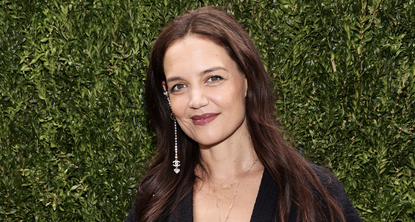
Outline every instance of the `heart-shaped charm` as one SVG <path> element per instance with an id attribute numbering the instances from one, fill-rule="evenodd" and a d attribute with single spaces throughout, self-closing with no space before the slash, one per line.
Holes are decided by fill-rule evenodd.
<path id="1" fill-rule="evenodd" d="M 180 171 L 180 169 L 176 168 L 175 170 L 174 168 L 174 171 L 177 175 Z"/>

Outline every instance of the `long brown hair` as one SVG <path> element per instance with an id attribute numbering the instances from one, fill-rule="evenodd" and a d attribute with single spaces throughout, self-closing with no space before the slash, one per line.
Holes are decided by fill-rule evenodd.
<path id="1" fill-rule="evenodd" d="M 173 171 L 172 162 L 174 158 L 174 146 L 173 122 L 170 118 L 170 111 L 168 103 L 163 93 L 162 83 L 165 79 L 163 64 L 165 52 L 172 43 L 189 35 L 196 35 L 210 40 L 223 47 L 235 62 L 248 81 L 248 89 L 246 99 L 246 116 L 248 128 L 257 155 L 259 159 L 270 173 L 279 186 L 279 197 L 277 205 L 275 221 L 286 221 L 292 204 L 298 205 L 298 220 L 306 222 L 316 221 L 323 216 L 323 208 L 328 209 L 331 216 L 325 220 L 333 220 L 345 221 L 341 208 L 320 182 L 309 163 L 282 138 L 274 116 L 274 93 L 270 79 L 264 68 L 256 48 L 246 32 L 235 18 L 225 12 L 213 7 L 204 7 L 196 10 L 189 11 L 168 24 L 161 33 L 154 44 L 147 74 L 146 87 L 146 102 L 149 116 L 157 138 L 156 156 L 140 185 L 138 193 L 140 200 L 137 206 L 139 222 L 147 222 L 159 220 L 174 212 L 179 202 L 191 191 L 196 178 L 194 171 L 201 162 L 198 144 L 184 134 L 178 126 L 178 137 L 179 159 L 181 163 L 181 171 L 177 176 Z"/>

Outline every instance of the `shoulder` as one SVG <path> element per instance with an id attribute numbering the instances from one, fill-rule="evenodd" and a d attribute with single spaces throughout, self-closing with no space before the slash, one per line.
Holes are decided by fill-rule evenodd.
<path id="1" fill-rule="evenodd" d="M 314 172 L 317 176 L 322 184 L 326 186 L 332 185 L 337 186 L 342 186 L 340 182 L 334 174 L 323 167 L 320 166 L 313 163 L 309 163 Z"/>
<path id="2" fill-rule="evenodd" d="M 168 221 L 192 221 L 193 215 L 193 189 L 191 189 L 186 192 L 184 196 L 179 203 L 177 207 L 174 211 L 176 213 L 170 212 L 168 213 L 166 217 L 160 218 L 156 220 L 157 222 Z M 125 218 L 125 222 L 136 222 L 138 219 L 138 209 L 142 206 L 139 206 L 139 203 L 142 196 L 142 193 L 138 192 L 136 196 L 133 204 L 130 210 L 126 219 Z"/>
<path id="3" fill-rule="evenodd" d="M 346 191 L 341 183 L 333 173 L 322 167 L 312 163 L 309 164 L 319 179 L 322 185 L 325 186 L 331 196 L 335 198 L 338 203 L 342 208 L 347 221 L 357 221 L 355 222 L 362 221 L 348 196 Z"/>
<path id="4" fill-rule="evenodd" d="M 140 198 L 141 195 L 136 195 L 135 199 L 131 208 L 126 219 L 125 218 L 125 222 L 136 222 L 138 219 L 137 211 L 138 207 L 138 205 Z"/>
<path id="5" fill-rule="evenodd" d="M 342 184 L 341 183 L 334 174 L 323 167 L 317 165 L 312 163 L 310 163 L 310 165 L 314 172 L 320 180 L 321 184 L 327 188 L 330 194 L 334 197 L 339 200 L 346 199 L 350 200 L 349 199 L 345 190 Z"/>

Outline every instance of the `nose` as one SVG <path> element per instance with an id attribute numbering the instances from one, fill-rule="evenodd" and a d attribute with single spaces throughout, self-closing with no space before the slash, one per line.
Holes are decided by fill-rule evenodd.
<path id="1" fill-rule="evenodd" d="M 199 90 L 192 90 L 190 94 L 189 107 L 195 109 L 201 108 L 207 105 L 208 105 L 209 101 L 207 97 L 205 95 L 203 91 L 204 90 L 197 89 Z"/>

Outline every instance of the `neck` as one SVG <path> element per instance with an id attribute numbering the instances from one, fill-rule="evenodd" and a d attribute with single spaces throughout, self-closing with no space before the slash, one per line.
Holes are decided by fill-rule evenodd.
<path id="1" fill-rule="evenodd" d="M 221 183 L 229 183 L 238 180 L 250 168 L 257 158 L 250 136 L 249 135 L 244 135 L 238 138 L 230 138 L 218 144 L 207 146 L 199 145 L 201 152 L 201 156 L 202 164 L 210 178 Z M 207 179 L 200 170 L 198 173 L 201 178 Z M 255 168 L 263 164 L 256 163 Z"/>

